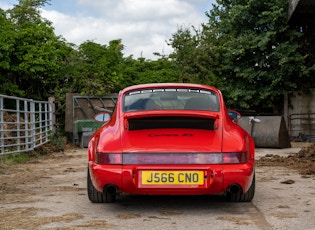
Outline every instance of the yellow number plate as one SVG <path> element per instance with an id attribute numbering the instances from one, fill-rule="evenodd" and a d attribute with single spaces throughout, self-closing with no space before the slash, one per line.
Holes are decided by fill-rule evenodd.
<path id="1" fill-rule="evenodd" d="M 202 171 L 142 171 L 141 176 L 141 184 L 144 185 L 203 185 L 204 183 L 204 172 Z"/>

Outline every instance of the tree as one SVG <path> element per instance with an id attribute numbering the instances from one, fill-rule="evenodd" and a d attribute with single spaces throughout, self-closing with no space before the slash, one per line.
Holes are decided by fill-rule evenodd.
<path id="1" fill-rule="evenodd" d="M 83 43 L 78 47 L 73 46 L 73 48 L 67 57 L 59 74 L 66 80 L 65 85 L 61 82 L 59 86 L 60 89 L 66 88 L 67 92 L 79 93 L 83 95 L 92 95 L 96 96 L 108 94 L 113 92 L 117 92 L 120 88 L 121 83 L 123 82 L 122 77 L 121 70 L 123 62 L 123 53 L 122 55 L 123 45 L 120 40 L 114 40 L 109 42 L 109 46 L 95 43 L 91 41 L 87 41 Z"/>
<path id="2" fill-rule="evenodd" d="M 66 54 L 66 44 L 63 39 L 54 34 L 54 29 L 50 22 L 40 16 L 40 8 L 48 2 L 47 0 L 20 0 L 18 5 L 6 12 L 2 12 L 2 16 L 1 20 L 5 22 L 4 26 L 7 30 L 1 30 L 1 38 L 6 38 L 1 40 L 1 46 L 6 48 L 5 56 L 1 56 L 1 73 L 2 77 L 1 82 L 1 93 L 10 95 L 27 97 L 37 99 L 43 99 L 48 97 L 53 92 L 60 64 Z"/>
<path id="3" fill-rule="evenodd" d="M 302 34 L 289 28 L 287 18 L 287 0 L 263 1 L 247 0 L 249 1 L 235 0 L 217 0 L 217 5 L 207 14 L 209 21 L 203 28 L 203 32 L 206 39 L 211 40 L 219 48 L 221 68 L 218 73 L 222 74 L 225 83 L 222 88 L 228 98 L 228 103 L 234 107 L 245 108 L 254 108 L 259 111 L 280 112 L 283 107 L 283 95 L 305 87 L 311 73 L 314 72 L 314 64 L 308 63 L 306 54 L 301 52 L 299 38 Z"/>
<path id="4" fill-rule="evenodd" d="M 175 62 L 179 71 L 179 80 L 182 82 L 199 83 L 220 86 L 220 79 L 216 77 L 211 67 L 217 66 L 216 61 L 217 60 L 216 53 L 216 47 L 207 42 L 203 40 L 201 32 L 193 27 L 191 29 L 182 27 L 178 29 L 177 33 L 173 34 L 171 40 L 170 38 L 169 43 L 174 49 L 174 53 L 169 56 L 175 61 Z"/>
<path id="5" fill-rule="evenodd" d="M 163 56 L 158 59 L 153 61 L 148 61 L 143 58 L 139 58 L 135 60 L 131 57 L 126 58 L 124 61 L 124 67 L 122 71 L 122 75 L 124 76 L 124 85 L 121 85 L 124 87 L 136 84 L 154 83 L 161 82 L 179 82 L 178 74 L 178 70 L 174 62 L 170 60 L 166 57 Z"/>
<path id="6" fill-rule="evenodd" d="M 314 72 L 314 60 L 300 41 L 303 34 L 299 31 L 289 28 L 287 10 L 288 0 L 263 1 L 249 0 L 217 0 L 217 4 L 213 5 L 213 9 L 206 13 L 209 20 L 203 25 L 201 30 L 192 30 L 180 28 L 169 42 L 175 50 L 172 56 L 179 67 L 183 81 L 211 84 L 221 89 L 226 97 L 227 104 L 231 107 L 241 109 L 254 109 L 260 112 L 281 112 L 283 105 L 283 95 L 299 89 L 309 89 L 312 75 Z"/>
<path id="7" fill-rule="evenodd" d="M 16 84 L 12 84 L 12 83 L 8 78 L 8 73 L 10 72 L 11 58 L 12 53 L 14 52 L 15 46 L 16 33 L 15 32 L 11 25 L 10 21 L 7 19 L 6 12 L 1 9 L 0 10 L 0 92 L 3 94 L 11 93 L 11 95 L 23 95 L 23 91 L 18 88 L 20 87 Z"/>

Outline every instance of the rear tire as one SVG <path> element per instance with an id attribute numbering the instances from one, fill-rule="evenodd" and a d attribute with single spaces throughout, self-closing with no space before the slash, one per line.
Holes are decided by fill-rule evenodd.
<path id="1" fill-rule="evenodd" d="M 98 191 L 97 191 L 92 182 L 89 170 L 89 168 L 88 167 L 87 174 L 87 188 L 88 196 L 89 200 L 93 203 L 111 203 L 115 201 L 116 199 L 116 194 L 103 193 Z"/>
<path id="2" fill-rule="evenodd" d="M 106 196 L 102 193 L 96 190 L 94 186 L 93 185 L 90 175 L 89 169 L 88 167 L 87 174 L 87 188 L 88 196 L 89 200 L 93 203 L 105 203 L 106 201 Z"/>
<path id="3" fill-rule="evenodd" d="M 235 193 L 227 192 L 226 197 L 228 201 L 233 202 L 251 202 L 254 197 L 255 191 L 255 173 L 251 184 L 251 185 L 249 189 L 246 193 L 244 193 L 241 191 L 237 193 Z"/>

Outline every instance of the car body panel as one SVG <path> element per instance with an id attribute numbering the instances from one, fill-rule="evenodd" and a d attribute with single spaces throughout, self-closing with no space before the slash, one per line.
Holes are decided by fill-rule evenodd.
<path id="1" fill-rule="evenodd" d="M 221 92 L 213 87 L 195 84 L 165 83 L 130 86 L 119 93 L 116 107 L 110 120 L 94 133 L 89 143 L 88 152 L 90 174 L 93 185 L 97 191 L 104 192 L 107 185 L 114 185 L 122 192 L 137 194 L 174 195 L 217 194 L 226 192 L 231 185 L 238 184 L 244 193 L 250 188 L 254 175 L 254 144 L 249 134 L 232 121 L 225 106 Z M 131 92 L 144 92 L 148 89 L 154 95 L 154 89 L 175 89 L 182 90 L 189 89 L 194 90 L 198 89 L 202 93 L 208 90 L 217 97 L 218 109 L 210 110 L 185 110 L 181 105 L 175 109 L 159 109 L 139 110 L 129 109 L 135 104 L 124 102 L 124 96 Z M 206 163 L 193 159 L 181 160 L 176 163 L 176 156 L 182 158 L 185 154 L 190 157 L 196 154 L 201 160 L 203 156 L 210 158 L 219 154 L 236 152 L 247 153 L 247 162 L 239 163 Z M 116 154 L 123 159 L 120 164 L 101 164 L 96 161 L 98 153 L 105 153 Z M 135 158 L 135 163 L 122 161 L 136 156 L 140 158 L 146 154 L 153 157 L 151 162 L 148 157 L 145 164 Z M 152 176 L 157 180 L 175 180 L 176 184 L 168 182 L 158 184 L 149 182 Z M 166 164 L 156 163 L 154 159 L 159 160 L 158 155 L 167 157 Z M 156 100 L 160 106 L 167 103 Z M 196 181 L 192 181 L 191 177 L 195 177 Z M 205 123 L 207 127 L 201 128 Z M 184 99 L 186 94 L 182 94 Z M 167 95 L 169 91 L 165 90 Z"/>

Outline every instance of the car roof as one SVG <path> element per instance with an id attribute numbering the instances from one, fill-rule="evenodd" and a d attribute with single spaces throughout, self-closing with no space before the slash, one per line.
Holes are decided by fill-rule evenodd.
<path id="1" fill-rule="evenodd" d="M 189 83 L 150 83 L 148 84 L 142 84 L 130 86 L 123 89 L 123 93 L 130 91 L 142 89 L 161 88 L 198 88 L 212 90 L 218 92 L 220 91 L 216 88 L 215 87 L 206 85 Z"/>

